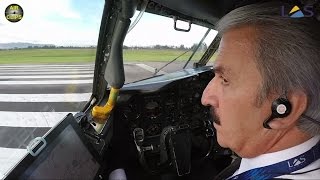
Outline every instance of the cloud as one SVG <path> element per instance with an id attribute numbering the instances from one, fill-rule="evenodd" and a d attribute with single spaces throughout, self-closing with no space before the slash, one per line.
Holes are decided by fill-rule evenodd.
<path id="1" fill-rule="evenodd" d="M 31 0 L 33 1 L 27 0 L 21 0 L 21 3 L 19 2 L 21 5 L 25 10 L 25 15 L 33 18 L 37 18 L 41 19 L 42 18 L 46 18 L 51 16 L 67 18 L 72 19 L 81 19 L 81 15 L 79 11 L 78 13 L 73 7 L 72 9 L 72 1 L 70 0 Z"/>
<path id="2" fill-rule="evenodd" d="M 3 13 L 8 5 L 15 2 L 12 0 L 0 0 L 0 24 L 2 24 L 0 30 L 0 43 L 17 42 L 43 43 L 47 44 L 64 45 L 96 45 L 98 38 L 102 12 L 103 8 L 103 0 L 99 1 L 90 1 L 90 4 L 85 0 L 20 0 L 17 3 L 24 9 L 24 16 L 22 20 L 16 23 L 12 23 L 6 20 Z M 152 15 L 145 13 L 140 21 L 136 26 L 128 35 L 125 40 L 125 45 L 134 46 L 147 46 L 159 44 L 162 45 L 170 45 L 179 46 L 182 44 L 187 47 L 191 46 L 202 38 L 207 29 L 196 25 L 192 25 L 191 31 L 187 33 L 175 31 L 173 27 L 173 19 Z M 132 19 L 133 22 L 138 12 Z M 213 37 L 217 34 L 213 32 Z M 209 40 L 206 44 L 210 44 Z M 213 38 L 206 38 L 212 40 Z"/>
<path id="3" fill-rule="evenodd" d="M 19 5 L 23 8 L 24 14 L 23 19 L 16 23 L 12 23 L 6 20 L 5 17 L 0 15 L 0 22 L 2 25 L 0 31 L 0 43 L 11 42 L 22 42 L 43 43 L 47 43 L 59 45 L 94 45 L 97 41 L 99 28 L 99 24 L 94 27 L 90 27 L 82 21 L 82 15 L 73 8 L 71 0 L 20 0 Z M 2 0 L 0 3 L 0 14 L 5 11 L 5 8 L 14 1 L 10 0 Z"/>
<path id="4" fill-rule="evenodd" d="M 127 36 L 125 40 L 124 44 L 128 46 L 145 46 L 160 45 L 179 46 L 182 44 L 186 47 L 190 47 L 194 44 L 199 42 L 204 35 L 207 30 L 207 28 L 192 24 L 190 32 L 183 32 L 174 30 L 174 23 L 173 19 L 159 16 L 156 16 L 151 14 L 145 13 L 138 24 L 134 28 Z M 205 43 L 209 45 L 216 35 L 218 33 L 215 31 L 211 31 L 207 37 Z M 180 28 L 185 24 L 180 24 Z M 135 18 L 132 18 L 133 22 Z M 183 27 L 186 29 L 189 27 Z"/>

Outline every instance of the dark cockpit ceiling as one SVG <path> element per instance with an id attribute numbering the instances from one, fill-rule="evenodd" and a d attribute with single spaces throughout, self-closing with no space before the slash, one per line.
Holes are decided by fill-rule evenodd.
<path id="1" fill-rule="evenodd" d="M 175 16 L 182 20 L 187 20 L 193 23 L 203 25 L 209 27 L 214 27 L 215 23 L 223 16 L 232 10 L 238 7 L 256 2 L 259 2 L 259 0 L 149 0 L 146 10 L 148 12 L 165 16 L 171 17 Z"/>
<path id="2" fill-rule="evenodd" d="M 229 12 L 236 8 L 250 4 L 262 2 L 275 1 L 287 3 L 300 6 L 300 5 L 305 4 L 311 1 L 315 2 L 319 0 L 149 0 L 148 7 L 147 5 L 146 11 L 152 13 L 161 15 L 171 17 L 175 16 L 182 20 L 192 21 L 192 23 L 201 25 L 212 28 L 216 23 L 219 19 Z"/>

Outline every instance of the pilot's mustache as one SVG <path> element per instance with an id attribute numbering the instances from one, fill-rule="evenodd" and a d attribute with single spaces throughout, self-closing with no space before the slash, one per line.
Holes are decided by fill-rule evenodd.
<path id="1" fill-rule="evenodd" d="M 212 107 L 210 107 L 210 112 L 213 122 L 219 125 L 221 125 L 220 118 L 215 111 L 216 110 Z"/>

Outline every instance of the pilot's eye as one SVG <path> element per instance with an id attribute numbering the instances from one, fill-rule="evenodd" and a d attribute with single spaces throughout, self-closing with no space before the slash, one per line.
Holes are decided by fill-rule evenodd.
<path id="1" fill-rule="evenodd" d="M 229 85 L 229 81 L 222 76 L 220 74 L 219 78 L 222 80 L 221 83 L 223 85 Z"/>

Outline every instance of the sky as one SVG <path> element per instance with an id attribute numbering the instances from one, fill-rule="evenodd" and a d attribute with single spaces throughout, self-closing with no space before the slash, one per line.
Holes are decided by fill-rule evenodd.
<path id="1" fill-rule="evenodd" d="M 96 45 L 98 37 L 104 2 L 104 0 L 16 0 L 0 0 L 0 43 L 19 42 L 39 43 L 44 44 L 50 44 L 66 46 L 70 45 L 83 46 Z M 125 45 L 132 46 L 146 46 L 158 44 L 163 45 L 175 45 L 182 44 L 186 46 L 190 46 L 199 41 L 207 29 L 192 24 L 191 32 L 187 33 L 180 32 L 173 30 L 173 20 L 169 18 L 159 17 L 145 13 L 141 20 L 129 34 L 125 40 Z M 5 8 L 9 5 L 14 3 L 19 4 L 24 11 L 24 15 L 21 21 L 14 23 L 7 21 L 4 16 Z M 216 32 L 212 32 L 210 40 L 214 38 Z M 139 12 L 131 19 L 133 21 Z M 180 22 L 180 26 L 185 25 Z M 211 42 L 205 42 L 208 44 Z"/>

